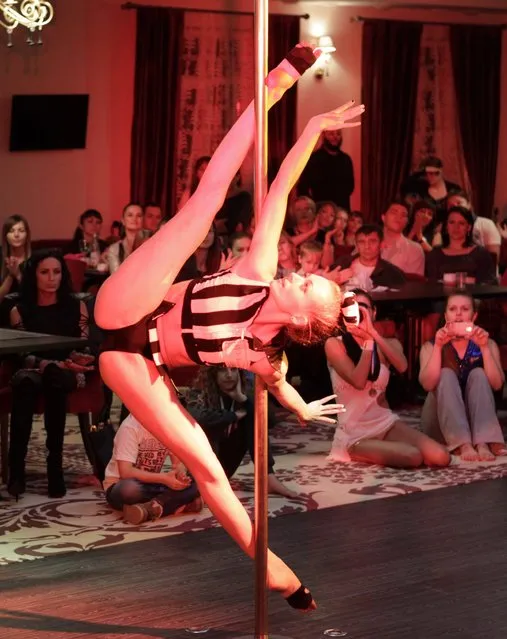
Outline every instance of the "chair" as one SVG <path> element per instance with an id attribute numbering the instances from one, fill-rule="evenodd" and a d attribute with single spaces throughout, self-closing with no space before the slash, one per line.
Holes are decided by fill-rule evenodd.
<path id="1" fill-rule="evenodd" d="M 67 255 L 64 258 L 66 265 L 69 270 L 72 286 L 74 293 L 80 293 L 82 290 L 84 282 L 86 269 L 88 268 L 86 262 L 79 258 L 73 256 Z"/>
<path id="2" fill-rule="evenodd" d="M 69 395 L 67 412 L 78 415 L 81 431 L 89 422 L 89 413 L 99 413 L 103 405 L 104 401 L 102 381 L 98 372 L 91 375 L 85 388 L 75 390 Z M 0 443 L 1 479 L 5 484 L 8 479 L 8 449 L 9 421 L 8 417 L 12 408 L 12 393 L 9 385 L 10 373 L 7 366 L 2 365 L 0 369 Z M 45 408 L 41 398 L 37 407 L 36 413 L 41 414 Z"/>

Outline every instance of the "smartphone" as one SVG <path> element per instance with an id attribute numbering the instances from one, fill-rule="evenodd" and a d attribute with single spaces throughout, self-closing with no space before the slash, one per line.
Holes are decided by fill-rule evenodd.
<path id="1" fill-rule="evenodd" d="M 474 326 L 473 322 L 453 322 L 449 324 L 448 330 L 450 334 L 459 337 L 465 337 L 470 336 L 473 330 Z"/>

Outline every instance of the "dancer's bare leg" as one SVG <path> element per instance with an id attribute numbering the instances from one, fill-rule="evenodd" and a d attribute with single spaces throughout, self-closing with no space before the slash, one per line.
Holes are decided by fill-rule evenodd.
<path id="1" fill-rule="evenodd" d="M 151 238 L 128 257 L 119 269 L 106 280 L 99 291 L 95 307 L 95 319 L 103 329 L 117 329 L 134 324 L 159 306 L 182 266 L 203 241 L 215 216 L 224 202 L 230 183 L 239 169 L 253 141 L 255 125 L 254 104 L 251 103 L 230 130 L 213 155 L 196 191 L 180 211 Z M 283 60 L 267 77 L 268 95 L 268 108 L 274 105 L 299 78 L 300 74 L 287 60 Z"/>
<path id="2" fill-rule="evenodd" d="M 202 497 L 217 519 L 243 550 L 253 559 L 255 550 L 253 525 L 246 511 L 231 489 L 230 484 L 204 433 L 198 424 L 184 409 L 179 402 L 173 387 L 166 384 L 159 374 L 153 362 L 147 360 L 139 354 L 119 352 L 105 352 L 100 357 L 101 373 L 105 383 L 123 399 L 132 413 L 147 430 L 178 457 L 187 467 L 197 482 Z M 271 589 L 280 591 L 286 598 L 300 587 L 300 581 L 290 568 L 269 550 L 268 559 L 268 584 Z"/>

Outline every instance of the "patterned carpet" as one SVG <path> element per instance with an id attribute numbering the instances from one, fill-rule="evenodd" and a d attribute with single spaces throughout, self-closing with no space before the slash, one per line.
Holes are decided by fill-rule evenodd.
<path id="1" fill-rule="evenodd" d="M 64 454 L 68 491 L 64 499 L 49 499 L 46 494 L 44 434 L 40 419 L 35 423 L 29 450 L 27 492 L 17 504 L 2 491 L 3 499 L 0 503 L 0 565 L 44 557 L 63 552 L 79 551 L 203 529 L 218 525 L 207 508 L 198 514 L 171 517 L 138 526 L 124 523 L 119 513 L 111 512 L 97 486 L 83 485 L 79 477 L 92 471 L 85 457 L 76 418 L 69 415 Z M 281 481 L 300 493 L 300 498 L 291 500 L 276 496 L 269 497 L 270 516 L 277 516 L 445 487 L 507 476 L 507 459 L 499 458 L 493 463 L 458 463 L 455 458 L 452 465 L 445 469 L 398 470 L 356 463 L 333 463 L 326 460 L 333 434 L 333 428 L 314 424 L 302 429 L 291 418 L 281 422 L 271 434 L 276 462 L 275 469 Z M 233 488 L 249 512 L 253 514 L 253 465 L 246 459 L 233 480 Z M 407 423 L 418 426 L 419 408 L 398 412 Z M 502 422 L 507 421 L 507 414 L 502 414 Z"/>

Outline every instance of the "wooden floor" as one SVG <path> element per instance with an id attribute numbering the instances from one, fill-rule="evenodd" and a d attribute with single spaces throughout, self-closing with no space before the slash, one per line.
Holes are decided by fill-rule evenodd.
<path id="1" fill-rule="evenodd" d="M 313 615 L 302 615 L 290 609 L 280 596 L 270 595 L 270 638 L 321 639 L 326 628 L 341 628 L 349 639 L 507 639 L 507 480 L 497 480 L 278 518 L 271 521 L 271 544 L 296 570 L 318 599 L 319 609 Z M 22 563 L 0 569 L 0 638 L 5 639 L 69 639 L 82 638 L 127 639 L 204 637 L 208 639 L 234 639 L 238 637 L 253 637 L 252 566 L 220 529 L 213 530 Z M 207 634 L 192 635 L 184 631 L 187 626 L 211 627 Z"/>

